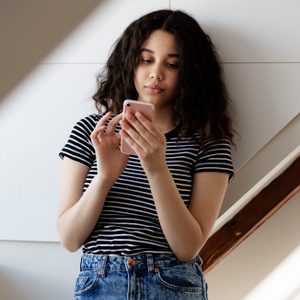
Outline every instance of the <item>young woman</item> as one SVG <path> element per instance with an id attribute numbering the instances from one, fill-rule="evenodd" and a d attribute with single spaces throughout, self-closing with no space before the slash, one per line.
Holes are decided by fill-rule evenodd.
<path id="1" fill-rule="evenodd" d="M 63 163 L 60 205 L 57 225 L 62 244 L 68 250 L 75 251 L 83 246 L 80 274 L 77 279 L 75 289 L 75 299 L 207 299 L 207 286 L 201 270 L 201 258 L 197 255 L 207 239 L 219 212 L 229 180 L 233 174 L 230 149 L 233 134 L 228 109 L 229 101 L 222 78 L 220 66 L 212 42 L 192 17 L 181 11 L 161 10 L 147 14 L 130 24 L 118 41 L 108 60 L 105 71 L 98 77 L 99 88 L 93 97 L 100 112 L 84 118 L 75 125 L 67 142 L 60 153 Z M 151 121 L 140 113 L 125 113 L 124 118 L 121 112 L 125 98 L 153 104 L 155 108 L 155 119 Z M 136 155 L 126 155 L 120 151 L 121 138 L 135 151 Z"/>

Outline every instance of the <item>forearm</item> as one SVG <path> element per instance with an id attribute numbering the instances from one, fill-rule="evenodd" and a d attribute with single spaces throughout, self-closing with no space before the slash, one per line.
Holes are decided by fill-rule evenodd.
<path id="1" fill-rule="evenodd" d="M 109 190 L 111 185 L 100 178 L 95 176 L 88 188 L 78 201 L 58 218 L 57 226 L 61 242 L 64 246 L 64 247 L 70 251 L 75 251 L 79 249 L 88 237 L 96 224 L 102 211 L 106 196 Z"/>
<path id="2" fill-rule="evenodd" d="M 188 261 L 197 255 L 200 249 L 206 240 L 206 237 L 200 225 L 185 205 L 178 190 L 171 174 L 167 166 L 164 166 L 159 172 L 153 173 L 148 176 L 151 189 L 157 211 L 158 216 L 162 229 L 169 244 L 172 250 L 179 260 L 184 261 Z"/>

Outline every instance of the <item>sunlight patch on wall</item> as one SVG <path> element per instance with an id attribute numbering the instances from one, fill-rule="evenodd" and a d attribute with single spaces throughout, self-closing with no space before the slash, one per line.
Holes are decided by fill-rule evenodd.
<path id="1" fill-rule="evenodd" d="M 300 300 L 300 278 L 299 274 L 300 266 L 300 245 L 295 250 L 266 277 L 265 277 L 263 281 L 244 298 L 244 300 L 264 300 L 268 299 L 277 300 Z"/>

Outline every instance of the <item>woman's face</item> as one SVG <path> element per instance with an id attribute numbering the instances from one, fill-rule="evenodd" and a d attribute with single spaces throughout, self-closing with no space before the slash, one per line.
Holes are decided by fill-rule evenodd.
<path id="1" fill-rule="evenodd" d="M 134 84 L 139 96 L 138 100 L 154 104 L 157 108 L 161 107 L 172 106 L 173 100 L 176 92 L 179 74 L 179 56 L 174 35 L 162 30 L 154 30 L 146 41 L 143 43 L 140 52 L 137 66 L 135 69 Z"/>

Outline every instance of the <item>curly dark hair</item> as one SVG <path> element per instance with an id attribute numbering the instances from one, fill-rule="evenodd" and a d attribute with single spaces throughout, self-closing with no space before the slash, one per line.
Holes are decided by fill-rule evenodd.
<path id="1" fill-rule="evenodd" d="M 201 28 L 195 19 L 183 11 L 166 9 L 152 12 L 145 15 L 130 24 L 116 43 L 104 69 L 97 78 L 98 90 L 92 97 L 96 102 L 96 106 L 99 111 L 103 109 L 118 113 L 122 110 L 122 106 L 125 99 L 139 99 L 134 83 L 134 71 L 137 65 L 141 47 L 144 42 L 154 30 L 161 29 L 174 35 L 179 53 L 179 77 L 176 95 L 174 102 L 174 124 L 180 124 L 180 132 L 182 136 L 199 132 L 206 138 L 220 138 L 227 137 L 232 141 L 234 132 L 230 115 L 230 100 L 224 82 L 218 55 L 210 38 Z"/>

